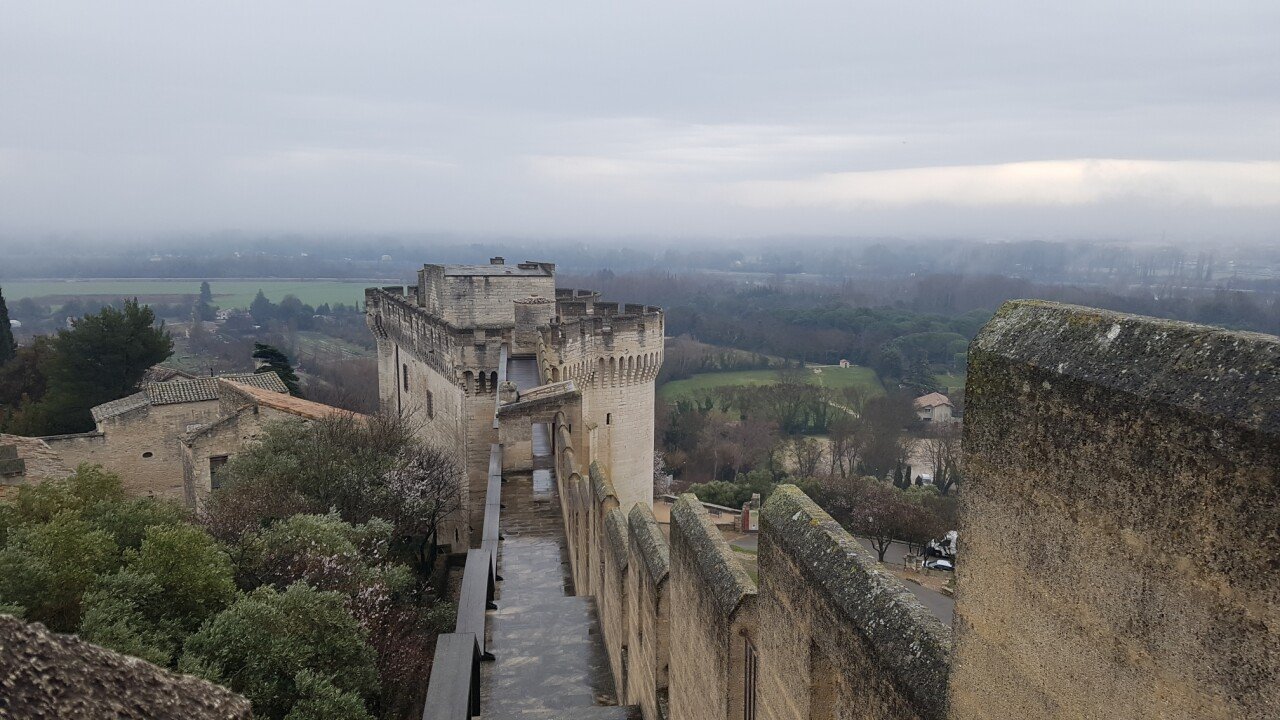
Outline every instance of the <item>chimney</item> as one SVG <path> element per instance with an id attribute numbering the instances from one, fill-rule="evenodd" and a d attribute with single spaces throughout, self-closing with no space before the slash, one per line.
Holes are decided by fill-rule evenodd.
<path id="1" fill-rule="evenodd" d="M 504 257 L 500 256 L 490 257 L 490 265 L 504 265 L 505 261 Z"/>

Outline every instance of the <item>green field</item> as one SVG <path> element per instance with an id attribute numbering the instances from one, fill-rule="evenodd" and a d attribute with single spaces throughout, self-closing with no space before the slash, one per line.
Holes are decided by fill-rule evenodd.
<path id="1" fill-rule="evenodd" d="M 717 387 L 740 385 L 766 385 L 776 382 L 777 370 L 741 371 L 704 373 L 667 383 L 657 391 L 663 401 L 671 401 Z M 859 387 L 870 395 L 878 395 L 885 392 L 873 369 L 860 366 L 841 368 L 837 366 L 820 366 L 821 374 L 812 373 L 812 368 L 806 368 L 808 380 L 812 383 L 832 388 Z"/>
<path id="2" fill-rule="evenodd" d="M 934 377 L 939 385 L 944 388 L 943 393 L 948 394 L 958 392 L 964 388 L 966 378 L 966 374 L 943 374 L 935 373 Z"/>
<path id="3" fill-rule="evenodd" d="M 109 279 L 105 280 L 64 281 L 54 280 L 18 280 L 0 281 L 6 300 L 10 303 L 29 296 L 44 305 L 57 306 L 76 296 L 108 300 L 123 297 L 138 297 L 142 302 L 169 303 L 179 302 L 184 296 L 199 294 L 200 280 Z M 396 284 L 392 281 L 292 280 L 263 279 L 259 280 L 210 280 L 215 305 L 225 308 L 247 308 L 258 290 L 262 289 L 269 299 L 277 303 L 290 293 L 311 306 L 327 303 L 363 304 L 363 292 L 366 287 Z"/>

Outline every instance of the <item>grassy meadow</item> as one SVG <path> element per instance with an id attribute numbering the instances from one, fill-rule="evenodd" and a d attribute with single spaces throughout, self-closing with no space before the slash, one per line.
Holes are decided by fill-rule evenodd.
<path id="1" fill-rule="evenodd" d="M 201 280 L 108 279 L 104 280 L 16 280 L 0 281 L 6 300 L 10 303 L 28 297 L 44 305 L 57 306 L 75 297 L 111 300 L 123 297 L 136 297 L 144 303 L 173 303 L 181 301 L 183 297 L 198 294 Z M 327 303 L 363 304 L 364 288 L 395 282 L 363 280 L 294 280 L 276 279 L 244 280 L 216 280 L 210 280 L 215 305 L 225 308 L 247 308 L 260 288 L 271 301 L 278 302 L 290 293 L 311 306 Z"/>
<path id="2" fill-rule="evenodd" d="M 777 377 L 777 370 L 751 370 L 747 371 L 714 372 L 697 374 L 687 378 L 666 383 L 657 390 L 661 400 L 670 402 L 718 387 L 740 385 L 766 385 L 774 383 Z M 874 370 L 861 366 L 842 368 L 838 366 L 817 366 L 805 369 L 809 382 L 829 388 L 859 387 L 870 396 L 883 394 L 884 390 Z M 820 369 L 822 373 L 814 373 L 813 369 Z"/>

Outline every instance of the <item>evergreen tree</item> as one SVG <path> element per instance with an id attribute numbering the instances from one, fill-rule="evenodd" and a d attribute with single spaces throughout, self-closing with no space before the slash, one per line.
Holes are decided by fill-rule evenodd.
<path id="1" fill-rule="evenodd" d="M 198 319 L 207 321 L 216 319 L 216 313 L 215 308 L 212 304 L 213 298 L 210 285 L 207 281 L 201 282 L 199 298 L 195 306 L 195 313 Z"/>
<path id="2" fill-rule="evenodd" d="M 255 350 L 252 357 L 264 363 L 256 369 L 255 373 L 275 372 L 285 384 L 292 396 L 301 397 L 299 379 L 295 373 L 286 355 L 278 349 L 272 346 L 255 342 Z"/>
<path id="3" fill-rule="evenodd" d="M 15 357 L 17 346 L 13 337 L 7 305 L 3 296 L 2 288 L 0 291 L 0 365 L 4 365 Z"/>
<path id="4" fill-rule="evenodd" d="M 255 322 L 261 325 L 265 325 L 270 320 L 274 319 L 278 312 L 278 307 L 267 298 L 260 288 L 251 304 L 249 310 Z"/>
<path id="5" fill-rule="evenodd" d="M 53 341 L 53 352 L 44 369 L 47 385 L 45 396 L 32 411 L 31 422 L 40 428 L 35 434 L 47 435 L 80 432 L 93 428 L 93 422 L 89 410 L 96 405 L 123 397 L 135 391 L 146 370 L 172 355 L 173 343 L 162 322 L 156 328 L 154 312 L 149 307 L 140 305 L 136 299 L 126 301 L 123 310 L 108 306 L 95 315 L 86 316 L 76 321 L 70 330 L 61 330 Z"/>

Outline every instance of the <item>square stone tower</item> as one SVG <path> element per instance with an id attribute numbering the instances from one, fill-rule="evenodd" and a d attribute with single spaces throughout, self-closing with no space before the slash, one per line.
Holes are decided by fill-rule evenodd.
<path id="1" fill-rule="evenodd" d="M 500 442 L 495 417 L 499 405 L 543 385 L 568 382 L 552 410 L 565 415 L 577 449 L 610 470 L 624 504 L 652 503 L 652 476 L 654 381 L 662 360 L 663 318 L 659 307 L 600 302 L 598 292 L 555 289 L 555 264 L 540 262 L 509 263 L 497 256 L 486 265 L 423 265 L 417 286 L 373 288 L 366 291 L 366 319 L 378 343 L 380 403 L 383 410 L 407 419 L 426 441 L 455 450 L 467 473 L 464 517 L 447 534 L 458 550 L 472 543 L 471 529 L 480 529 L 491 444 Z M 521 444 L 504 453 L 512 469 L 532 468 L 518 454 L 529 454 Z M 499 390 L 506 382 L 507 395 L 500 397 Z"/>

